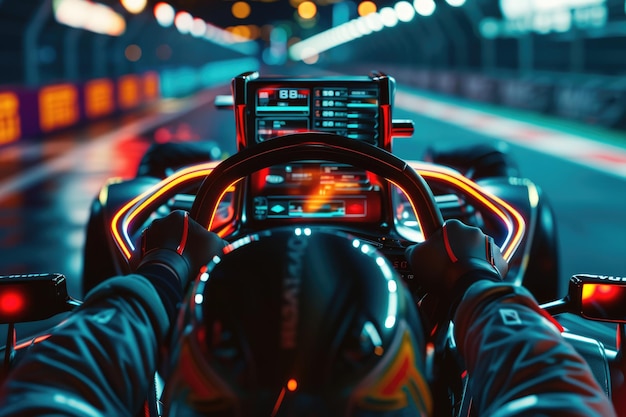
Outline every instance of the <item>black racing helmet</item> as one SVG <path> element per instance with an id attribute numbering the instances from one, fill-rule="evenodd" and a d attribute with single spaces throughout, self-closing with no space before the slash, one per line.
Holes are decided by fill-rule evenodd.
<path id="1" fill-rule="evenodd" d="M 215 257 L 196 281 L 182 310 L 176 328 L 170 366 L 166 373 L 165 407 L 167 416 L 380 416 L 429 415 L 432 409 L 430 393 L 424 373 L 424 334 L 412 297 L 385 257 L 371 245 L 347 235 L 319 228 L 289 227 L 246 237 L 226 247 L 223 256 Z"/>

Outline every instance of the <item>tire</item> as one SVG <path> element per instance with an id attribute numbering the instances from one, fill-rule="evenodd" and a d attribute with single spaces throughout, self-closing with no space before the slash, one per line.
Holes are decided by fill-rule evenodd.
<path id="1" fill-rule="evenodd" d="M 138 167 L 137 176 L 149 176 L 159 178 L 164 178 L 173 172 L 183 167 L 204 162 L 218 160 L 223 157 L 222 151 L 216 143 L 211 141 L 202 141 L 198 142 L 176 142 L 158 143 L 151 145 L 141 160 Z"/>
<path id="2" fill-rule="evenodd" d="M 87 226 L 83 257 L 83 266 L 82 285 L 83 297 L 93 288 L 106 279 L 116 275 L 115 264 L 108 246 L 108 238 L 106 232 L 105 220 L 102 206 L 98 198 L 95 198 L 92 204 L 90 217 Z"/>
<path id="3" fill-rule="evenodd" d="M 488 144 L 479 144 L 459 148 L 445 149 L 437 149 L 434 147 L 429 147 L 425 153 L 424 160 L 450 167 L 455 169 L 468 178 L 475 180 L 483 178 L 502 177 L 519 177 L 519 170 L 516 163 L 512 159 L 500 146 Z"/>
<path id="4" fill-rule="evenodd" d="M 562 282 L 560 275 L 558 236 L 556 222 L 553 210 L 546 196 L 540 191 L 536 224 L 526 272 L 523 285 L 531 291 L 539 303 L 553 301 L 563 296 L 567 290 L 565 281 Z"/>

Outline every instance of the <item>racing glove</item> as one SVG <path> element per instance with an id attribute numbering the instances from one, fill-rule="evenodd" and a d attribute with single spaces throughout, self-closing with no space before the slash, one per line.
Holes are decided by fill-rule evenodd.
<path id="1" fill-rule="evenodd" d="M 177 210 L 163 218 L 154 220 L 142 233 L 141 242 L 141 251 L 138 264 L 135 272 L 148 278 L 159 294 L 169 314 L 174 315 L 189 282 L 194 279 L 202 267 L 214 256 L 221 253 L 227 242 L 221 239 L 218 235 L 207 230 L 188 216 L 188 212 Z"/>
<path id="2" fill-rule="evenodd" d="M 436 297 L 447 305 L 449 314 L 453 314 L 459 302 L 469 287 L 478 280 L 501 281 L 508 269 L 508 264 L 504 259 L 499 248 L 494 242 L 492 238 L 484 234 L 479 228 L 468 226 L 454 218 L 445 222 L 444 226 L 432 236 L 422 243 L 408 247 L 405 254 L 413 272 L 415 281 L 422 289 Z"/>
<path id="3" fill-rule="evenodd" d="M 141 253 L 137 272 L 148 265 L 159 265 L 170 270 L 184 290 L 189 282 L 196 276 L 201 267 L 207 263 L 213 256 L 221 252 L 226 243 L 217 235 L 207 230 L 191 218 L 187 212 L 180 210 L 175 210 L 164 218 L 154 220 L 151 225 L 143 231 L 141 239 Z"/>

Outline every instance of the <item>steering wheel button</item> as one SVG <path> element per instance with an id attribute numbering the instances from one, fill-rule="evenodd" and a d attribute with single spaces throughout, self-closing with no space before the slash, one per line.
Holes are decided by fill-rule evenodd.
<path id="1" fill-rule="evenodd" d="M 355 200 L 357 201 L 352 201 L 347 204 L 346 206 L 346 210 L 345 214 L 354 216 L 355 215 L 359 215 L 364 216 L 366 213 L 366 206 L 365 208 L 366 203 L 365 200 Z"/>
<path id="2" fill-rule="evenodd" d="M 270 210 L 272 213 L 279 214 L 284 213 L 287 209 L 284 204 L 278 203 L 274 203 L 270 209 Z"/>
<path id="3" fill-rule="evenodd" d="M 268 203 L 266 197 L 255 197 L 253 201 L 254 213 L 254 219 L 259 220 L 263 220 L 267 218 L 268 208 Z"/>

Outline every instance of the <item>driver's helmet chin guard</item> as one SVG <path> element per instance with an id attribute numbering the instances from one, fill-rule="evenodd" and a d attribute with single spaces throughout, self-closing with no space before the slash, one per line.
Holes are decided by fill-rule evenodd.
<path id="1" fill-rule="evenodd" d="M 432 410 L 430 392 L 424 374 L 424 344 L 422 327 L 410 294 L 385 257 L 367 243 L 340 233 L 319 228 L 287 227 L 246 237 L 229 245 L 222 256 L 214 258 L 196 281 L 186 300 L 174 330 L 170 364 L 164 372 L 166 384 L 163 399 L 166 416 L 409 416 L 430 415 Z"/>

